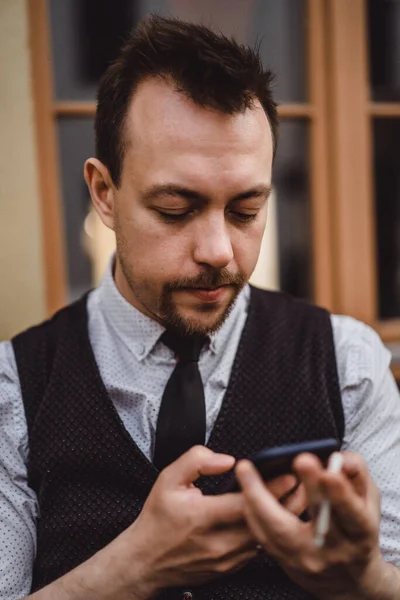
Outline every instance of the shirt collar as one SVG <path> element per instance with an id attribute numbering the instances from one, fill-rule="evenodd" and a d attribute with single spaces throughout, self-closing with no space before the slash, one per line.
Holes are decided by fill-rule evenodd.
<path id="1" fill-rule="evenodd" d="M 99 286 L 95 292 L 99 303 L 99 308 L 107 321 L 116 334 L 121 340 L 132 352 L 139 362 L 144 360 L 152 351 L 165 329 L 161 324 L 141 312 L 127 301 L 121 294 L 116 286 L 113 275 L 114 256 L 112 256 L 108 263 L 105 273 Z M 247 284 L 236 300 L 230 313 L 218 331 L 210 335 L 209 349 L 213 354 L 217 354 L 221 348 L 225 346 L 238 318 L 243 310 L 247 311 L 250 298 L 250 289 Z"/>

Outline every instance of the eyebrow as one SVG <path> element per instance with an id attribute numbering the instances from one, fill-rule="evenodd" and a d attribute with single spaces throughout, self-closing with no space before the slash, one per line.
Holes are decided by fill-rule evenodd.
<path id="1" fill-rule="evenodd" d="M 182 197 L 191 202 L 209 202 L 210 198 L 206 195 L 192 189 L 177 185 L 171 184 L 152 185 L 148 190 L 146 190 L 142 197 L 146 201 L 151 201 L 165 195 Z M 230 202 L 234 202 L 251 198 L 257 198 L 264 197 L 267 199 L 271 193 L 271 186 L 267 184 L 260 184 L 235 196 L 230 199 Z"/>

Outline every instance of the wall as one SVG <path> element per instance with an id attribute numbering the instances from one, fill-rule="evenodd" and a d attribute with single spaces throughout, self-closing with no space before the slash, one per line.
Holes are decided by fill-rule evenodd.
<path id="1" fill-rule="evenodd" d="M 42 319 L 45 314 L 44 284 L 42 263 L 39 194 L 36 165 L 32 95 L 31 91 L 27 13 L 25 0 L 0 0 L 0 207 L 0 339 L 5 339 L 22 329 Z"/>

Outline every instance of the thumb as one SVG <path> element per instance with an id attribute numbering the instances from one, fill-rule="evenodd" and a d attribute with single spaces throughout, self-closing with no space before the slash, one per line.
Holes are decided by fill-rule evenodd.
<path id="1" fill-rule="evenodd" d="M 200 477 L 206 475 L 217 475 L 225 472 L 234 467 L 235 461 L 234 457 L 225 454 L 215 453 L 211 450 L 203 446 L 194 446 L 175 461 L 165 468 L 162 474 L 164 485 L 172 487 L 189 485 Z"/>

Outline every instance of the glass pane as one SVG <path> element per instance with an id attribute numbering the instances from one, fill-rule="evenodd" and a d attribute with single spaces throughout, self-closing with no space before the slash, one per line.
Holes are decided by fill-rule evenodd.
<path id="1" fill-rule="evenodd" d="M 123 40 L 133 25 L 144 15 L 153 12 L 211 25 L 229 35 L 235 35 L 239 40 L 252 44 L 259 40 L 261 44 L 261 52 L 264 62 L 277 73 L 275 92 L 278 102 L 302 102 L 306 100 L 306 20 L 306 0 L 117 0 L 104 0 L 99 11 L 99 0 L 51 0 L 50 5 L 55 91 L 55 98 L 65 100 L 94 100 L 98 79 L 110 61 L 114 59 Z"/>
<path id="2" fill-rule="evenodd" d="M 62 193 L 65 237 L 66 243 L 67 268 L 69 300 L 72 301 L 78 298 L 86 291 L 92 287 L 92 267 L 85 247 L 84 224 L 91 202 L 89 193 L 83 175 L 83 166 L 86 159 L 94 154 L 93 120 L 89 118 L 60 118 L 58 122 L 59 148 L 61 167 Z"/>
<path id="3" fill-rule="evenodd" d="M 400 119 L 375 119 L 373 126 L 374 143 L 375 204 L 377 228 L 378 270 L 379 292 L 379 318 L 384 319 L 400 317 L 400 155 L 399 151 L 400 129 Z"/>
<path id="4" fill-rule="evenodd" d="M 94 100 L 98 81 L 108 64 L 117 56 L 119 49 L 132 26 L 139 19 L 138 8 L 138 3 L 133 0 L 108 0 L 100 2 L 96 0 L 50 0 L 50 22 L 53 60 L 53 75 L 56 100 Z"/>
<path id="5" fill-rule="evenodd" d="M 173 15 L 186 20 L 210 25 L 228 35 L 233 35 L 242 42 L 254 45 L 257 41 L 261 42 L 260 52 L 265 65 L 272 69 L 277 75 L 275 90 L 276 99 L 280 102 L 304 102 L 306 98 L 306 7 L 305 0 L 149 0 L 145 3 L 149 12 L 153 11 L 168 15 Z"/>
<path id="6" fill-rule="evenodd" d="M 400 0 L 368 0 L 368 18 L 369 40 L 370 45 L 369 52 L 371 89 L 372 99 L 379 102 L 400 101 Z"/>
<path id="7" fill-rule="evenodd" d="M 281 124 L 280 135 L 277 154 L 273 172 L 273 180 L 277 201 L 277 209 L 280 287 L 284 291 L 303 298 L 312 299 L 312 259 L 311 236 L 308 152 L 308 126 L 306 122 L 301 120 L 288 120 Z"/>

